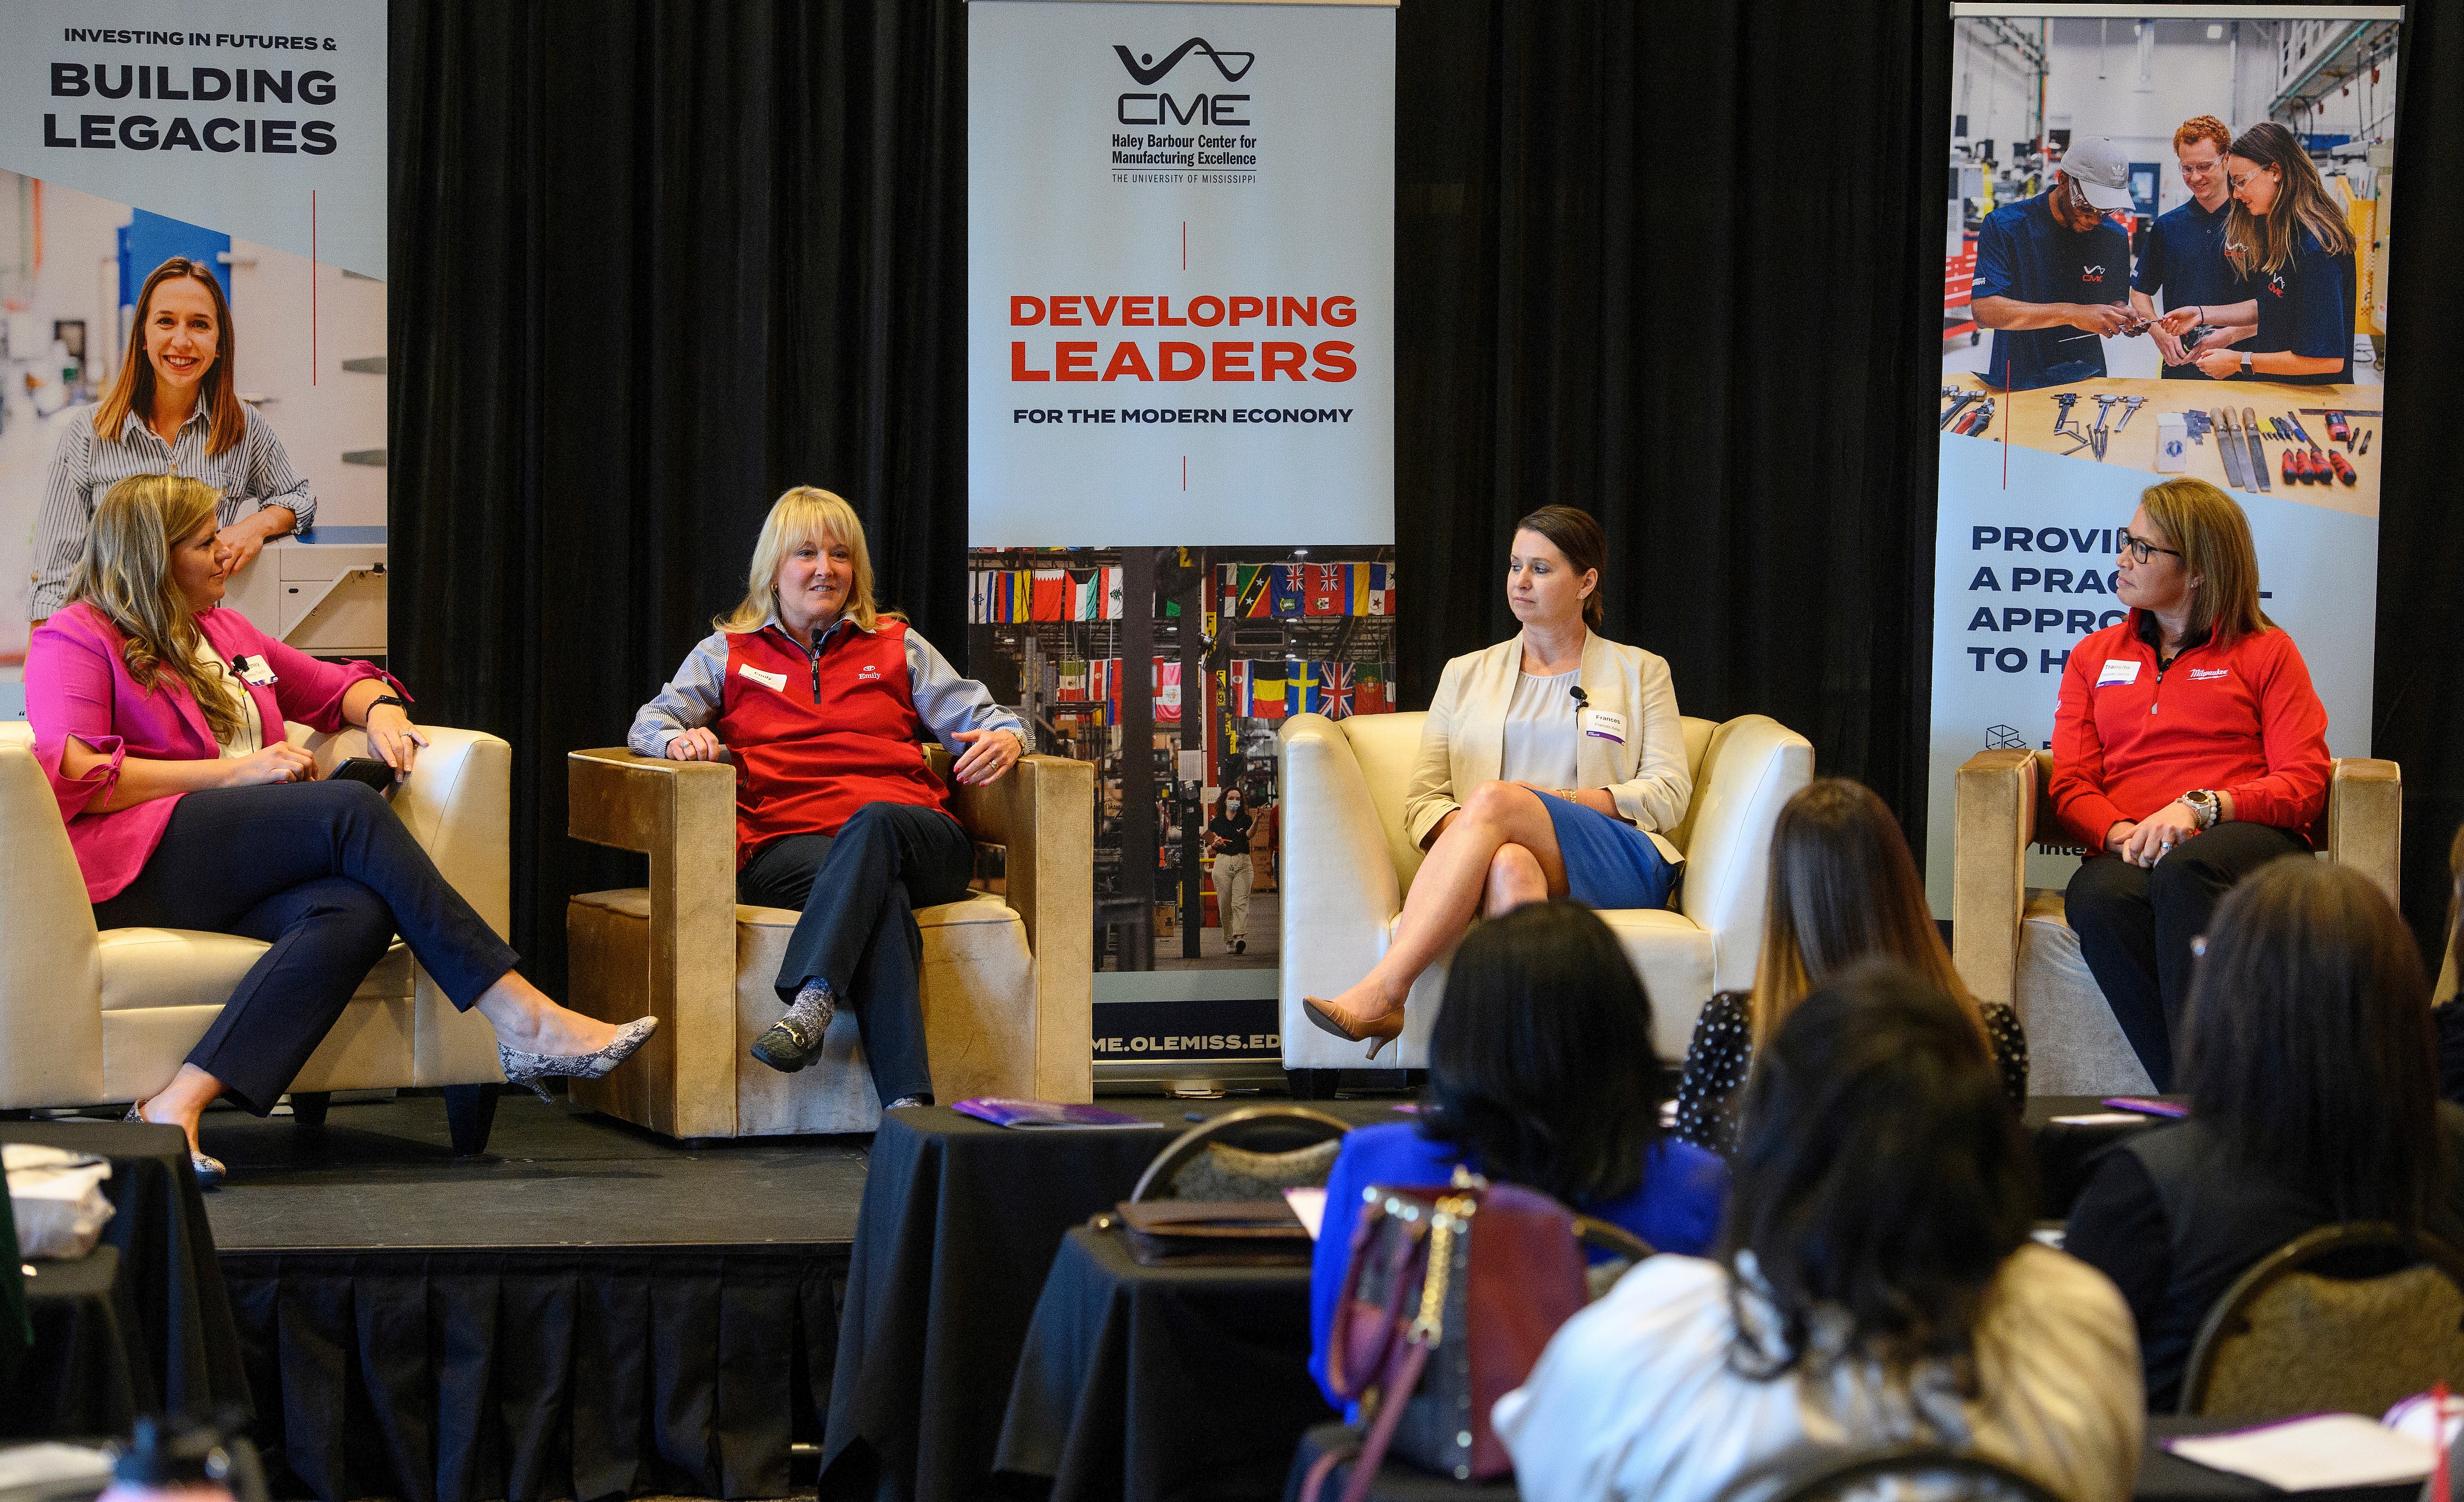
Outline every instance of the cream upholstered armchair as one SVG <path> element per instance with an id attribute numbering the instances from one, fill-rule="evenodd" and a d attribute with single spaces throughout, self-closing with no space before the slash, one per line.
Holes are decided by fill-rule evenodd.
<path id="1" fill-rule="evenodd" d="M 156 928 L 99 930 L 49 782 L 33 754 L 31 726 L 11 721 L 0 728 L 0 1109 L 78 1106 L 143 1099 L 167 1084 L 266 944 L 235 936 Z M 290 1098 L 302 1123 L 320 1121 L 331 1091 L 445 1086 L 455 1151 L 469 1156 L 484 1150 L 500 1073 L 493 1029 L 476 1011 L 458 1012 L 397 939 L 295 1080 Z M 450 882 L 501 936 L 508 931 L 509 745 L 492 735 L 423 724 L 430 742 L 391 806 Z M 290 723 L 285 732 L 327 767 L 365 749 L 360 731 L 325 736 Z"/>
<path id="2" fill-rule="evenodd" d="M 1362 1047 L 1316 1029 L 1304 1015 L 1303 995 L 1331 996 L 1357 981 L 1385 951 L 1422 852 L 1410 842 L 1404 819 L 1405 791 L 1425 714 L 1399 713 L 1330 719 L 1313 714 L 1291 717 L 1281 730 L 1282 946 L 1281 1038 L 1284 1063 L 1299 1092 L 1323 1084 L 1297 1071 L 1366 1068 Z M 1668 836 L 1687 857 L 1673 909 L 1601 912 L 1642 978 L 1652 1002 L 1657 1049 L 1667 1062 L 1683 1059 L 1701 1008 L 1715 991 L 1751 985 L 1767 898 L 1770 839 L 1780 808 L 1813 776 L 1813 748 L 1806 739 L 1765 716 L 1747 716 L 1719 724 L 1690 717 L 1682 720 L 1695 793 L 1684 819 Z M 1410 993 L 1407 1024 L 1394 1053 L 1382 1053 L 1377 1068 L 1425 1068 L 1429 1032 L 1447 969 L 1442 961 L 1425 972 Z"/>
<path id="3" fill-rule="evenodd" d="M 2068 925 L 2062 892 L 2026 886 L 2026 856 L 2041 827 L 2049 843 L 2068 842 L 2055 823 L 2048 789 L 2054 762 L 2050 752 L 2001 748 L 1978 752 L 1957 770 L 1955 784 L 1953 962 L 1977 998 L 2013 1004 L 2029 1038 L 2031 1093 L 2050 1095 L 2145 1093 L 2153 1084 L 2115 1021 Z M 2340 759 L 2333 762 L 2322 850 L 2327 857 L 2362 870 L 2394 899 L 2399 891 L 2402 788 L 2398 763 L 2386 760 Z"/>
<path id="4" fill-rule="evenodd" d="M 649 887 L 577 895 L 567 904 L 571 1005 L 614 1022 L 654 1013 L 662 1022 L 632 1069 L 569 1086 L 576 1102 L 675 1138 L 719 1138 L 873 1131 L 881 1115 L 852 1014 L 843 1010 L 830 1026 L 819 1062 L 789 1075 L 749 1057 L 749 1047 L 781 1013 L 773 983 L 799 913 L 737 903 L 735 764 L 651 760 L 613 747 L 569 755 L 569 832 L 576 838 L 649 855 Z M 1085 1103 L 1092 1098 L 1092 764 L 1030 755 L 994 784 L 957 788 L 957 817 L 977 841 L 1004 850 L 1002 889 L 914 913 L 922 937 L 922 1004 L 936 1099 L 997 1095 Z M 951 761 L 935 746 L 927 758 L 946 782 Z"/>

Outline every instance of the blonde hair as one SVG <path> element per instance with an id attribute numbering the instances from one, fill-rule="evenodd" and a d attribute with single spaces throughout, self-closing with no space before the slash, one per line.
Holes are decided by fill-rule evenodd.
<path id="1" fill-rule="evenodd" d="M 800 546 L 827 540 L 847 547 L 851 556 L 852 581 L 842 613 L 867 631 L 874 630 L 880 618 L 906 619 L 899 611 L 878 609 L 874 601 L 874 577 L 862 523 L 853 507 L 838 495 L 816 487 L 800 486 L 784 491 L 772 507 L 758 537 L 748 575 L 747 594 L 732 611 L 715 618 L 714 626 L 721 631 L 741 632 L 759 630 L 777 608 L 776 581 L 781 564 Z"/>
<path id="2" fill-rule="evenodd" d="M 2252 535 L 2244 512 L 2229 495 L 2201 479 L 2183 477 L 2160 483 L 2143 492 L 2142 504 L 2181 553 L 2185 571 L 2200 579 L 2191 602 L 2190 633 L 2208 630 L 2215 647 L 2227 647 L 2239 638 L 2275 628 L 2259 606 L 2259 572 Z"/>
<path id="3" fill-rule="evenodd" d="M 1985 1038 L 1982 1007 L 1958 976 L 1926 904 L 1924 886 L 1900 827 L 1877 793 L 1851 779 L 1818 778 L 1785 804 L 1773 831 L 1765 923 L 1750 1005 L 1750 1035 L 1756 1050 L 1810 994 L 1859 961 L 1878 957 L 1894 958 L 1952 997 Z"/>
<path id="4" fill-rule="evenodd" d="M 181 591 L 169 569 L 172 551 L 201 528 L 214 525 L 222 492 L 201 480 L 170 475 L 140 475 L 114 484 L 93 513 L 82 553 L 69 582 L 67 603 L 85 602 L 111 621 L 125 638 L 121 652 L 133 682 L 150 693 L 165 673 L 188 689 L 219 744 L 235 740 L 244 726 L 239 686 L 215 663 L 210 670 L 198 662 L 197 649 L 203 638 L 192 602 Z"/>

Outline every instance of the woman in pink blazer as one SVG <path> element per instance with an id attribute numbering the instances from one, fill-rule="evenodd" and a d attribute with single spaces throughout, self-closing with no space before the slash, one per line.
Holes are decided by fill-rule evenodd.
<path id="1" fill-rule="evenodd" d="M 478 1007 L 495 1028 L 507 1079 L 533 1087 L 549 1075 L 605 1076 L 654 1030 L 652 1017 L 619 1027 L 561 1007 L 514 971 L 517 958 L 447 882 L 373 788 L 356 781 L 320 781 L 313 757 L 284 740 L 286 718 L 325 731 L 360 726 L 398 781 L 411 776 L 420 736 L 397 683 L 366 663 L 322 663 L 266 637 L 236 611 L 219 608 L 233 550 L 216 535 L 218 491 L 195 478 L 140 475 L 114 485 L 96 511 L 63 607 L 33 634 L 26 665 L 27 713 L 101 929 L 151 926 L 236 934 L 269 943 L 167 1088 L 132 1107 L 130 1116 L 185 1128 L 201 1182 L 218 1184 L 224 1168 L 197 1145 L 203 1109 L 224 1093 L 262 1116 L 278 1099 L 398 932 L 457 1008 Z"/>

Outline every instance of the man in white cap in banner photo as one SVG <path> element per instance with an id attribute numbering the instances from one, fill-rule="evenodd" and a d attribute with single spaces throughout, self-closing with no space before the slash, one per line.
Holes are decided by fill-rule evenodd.
<path id="1" fill-rule="evenodd" d="M 2029 389 L 2094 379 L 2107 374 L 2101 339 L 2145 328 L 2128 302 L 2129 237 L 2105 212 L 2131 209 L 2127 162 L 2105 136 L 2075 136 L 2045 193 L 1998 209 L 1985 220 L 1978 237 L 1971 307 L 1976 322 L 1995 332 L 1985 382 L 1993 388 Z"/>

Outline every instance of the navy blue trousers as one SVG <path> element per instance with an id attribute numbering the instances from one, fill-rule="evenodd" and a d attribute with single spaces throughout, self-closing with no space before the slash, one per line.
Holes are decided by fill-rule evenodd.
<path id="1" fill-rule="evenodd" d="M 130 886 L 94 908 L 98 928 L 165 927 L 238 935 L 272 945 L 243 978 L 187 1061 L 221 1081 L 229 1094 L 257 1115 L 271 1110 L 398 934 L 457 1008 L 466 1009 L 517 963 L 517 957 L 446 880 L 380 794 L 360 783 L 324 781 L 191 792 L 181 798 L 158 846 Z"/>
<path id="2" fill-rule="evenodd" d="M 856 1016 L 877 1094 L 884 1105 L 907 1095 L 932 1096 L 932 1086 L 920 1000 L 921 941 L 913 909 L 961 900 L 973 874 L 973 843 L 956 820 L 936 808 L 875 802 L 861 808 L 833 835 L 793 835 L 763 845 L 738 872 L 738 900 L 747 904 L 802 910 L 774 986 L 786 1004 L 813 978 L 826 982 L 838 1004 Z"/>
<path id="3" fill-rule="evenodd" d="M 2160 1093 L 2170 1091 L 2194 966 L 2190 941 L 2205 935 L 2216 906 L 2238 880 L 2274 859 L 2309 850 L 2299 836 L 2262 824 L 2223 823 L 2181 844 L 2151 868 L 2135 867 L 2115 854 L 2101 853 L 2084 860 L 2066 888 L 2066 918 L 2117 1022 Z"/>

